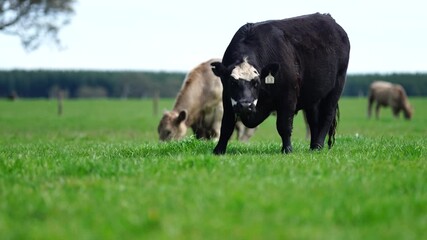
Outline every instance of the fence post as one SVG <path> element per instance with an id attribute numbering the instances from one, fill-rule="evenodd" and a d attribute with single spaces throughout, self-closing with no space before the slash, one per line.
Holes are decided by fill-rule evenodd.
<path id="1" fill-rule="evenodd" d="M 158 115 L 159 101 L 159 91 L 155 91 L 154 95 L 153 96 L 153 115 L 156 116 Z"/>
<path id="2" fill-rule="evenodd" d="M 57 96 L 58 104 L 58 109 L 57 107 L 58 114 L 60 117 L 63 113 L 63 104 L 64 92 L 60 89 L 59 88 Z"/>

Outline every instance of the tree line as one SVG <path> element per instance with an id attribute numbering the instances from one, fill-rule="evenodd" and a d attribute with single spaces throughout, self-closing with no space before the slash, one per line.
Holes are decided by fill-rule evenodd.
<path id="1" fill-rule="evenodd" d="M 67 98 L 109 97 L 112 98 L 148 98 L 158 94 L 162 97 L 168 97 L 175 96 L 180 87 L 185 74 L 184 73 L 164 72 L 148 72 L 126 71 L 52 71 L 40 70 L 34 71 L 14 70 L 12 71 L 0 71 L 0 97 L 6 97 L 15 94 L 20 97 L 29 98 L 49 98 L 56 97 L 59 91 Z"/>
<path id="2" fill-rule="evenodd" d="M 0 71 L 0 97 L 8 97 L 12 96 L 26 98 L 52 98 L 57 96 L 59 92 L 66 98 L 150 98 L 159 96 L 162 98 L 174 98 L 178 92 L 185 77 L 186 73 L 178 72 L 123 71 L 78 71 L 24 70 L 11 70 L 9 71 Z M 408 96 L 427 96 L 427 74 L 397 74 L 350 74 L 347 78 L 346 84 L 343 92 L 343 96 L 366 96 L 368 91 L 369 84 L 375 80 L 382 80 L 400 84 L 406 89 Z"/>

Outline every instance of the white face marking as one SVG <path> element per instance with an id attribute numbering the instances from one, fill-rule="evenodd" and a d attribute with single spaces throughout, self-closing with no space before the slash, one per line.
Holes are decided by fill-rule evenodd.
<path id="1" fill-rule="evenodd" d="M 256 107 L 258 100 L 259 99 L 255 99 L 253 102 L 253 103 Z"/>
<path id="2" fill-rule="evenodd" d="M 259 74 L 257 70 L 251 65 L 247 62 L 247 57 L 245 57 L 243 62 L 235 67 L 231 73 L 231 76 L 235 79 L 243 79 L 249 81 L 255 78 L 255 77 L 259 77 Z"/>

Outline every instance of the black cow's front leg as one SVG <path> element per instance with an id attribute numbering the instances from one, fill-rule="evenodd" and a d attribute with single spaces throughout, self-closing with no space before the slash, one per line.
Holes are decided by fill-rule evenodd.
<path id="1" fill-rule="evenodd" d="M 292 152 L 291 138 L 292 130 L 293 118 L 293 114 L 291 115 L 285 111 L 281 112 L 277 112 L 277 116 L 276 127 L 278 132 L 281 137 L 282 141 L 282 150 L 281 148 L 282 153 L 287 153 L 285 154 Z"/>
<path id="2" fill-rule="evenodd" d="M 213 153 L 217 155 L 224 154 L 225 154 L 227 145 L 230 138 L 234 130 L 236 122 L 236 118 L 234 112 L 230 109 L 224 109 L 224 114 L 222 119 L 220 137 L 218 142 L 215 148 L 214 149 Z"/>

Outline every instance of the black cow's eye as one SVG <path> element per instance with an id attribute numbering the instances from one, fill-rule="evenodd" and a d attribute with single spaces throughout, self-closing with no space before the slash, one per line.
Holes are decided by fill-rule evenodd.
<path id="1" fill-rule="evenodd" d="M 259 85 L 259 81 L 258 81 L 254 79 L 252 80 L 251 81 L 251 82 L 254 87 L 258 87 Z"/>

